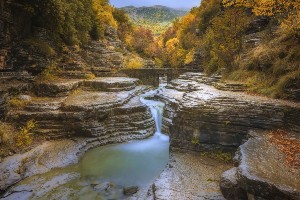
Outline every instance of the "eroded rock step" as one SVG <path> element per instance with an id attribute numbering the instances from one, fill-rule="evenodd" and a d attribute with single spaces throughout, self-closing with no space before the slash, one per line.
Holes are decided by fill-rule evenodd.
<path id="1" fill-rule="evenodd" d="M 203 84 L 208 78 L 201 74 L 193 73 L 182 74 L 179 79 L 173 80 L 169 86 L 160 90 L 156 96 L 167 104 L 163 122 L 165 130 L 169 131 L 171 138 L 171 146 L 191 150 L 212 150 L 217 148 L 233 150 L 239 146 L 246 137 L 249 130 L 258 129 L 262 130 L 281 129 L 286 129 L 300 136 L 300 131 L 299 127 L 300 121 L 300 104 L 248 95 L 241 92 L 221 91 L 209 85 L 211 81 L 207 84 Z"/>
<path id="2" fill-rule="evenodd" d="M 47 142 L 41 146 L 39 146 L 27 153 L 8 157 L 0 165 L 0 170 L 4 172 L 0 177 L 0 190 L 4 190 L 9 186 L 25 178 L 34 174 L 43 173 L 57 167 L 63 167 L 72 163 L 76 163 L 79 156 L 92 147 L 126 141 L 136 139 L 144 139 L 154 134 L 154 121 L 148 107 L 140 102 L 139 95 L 149 89 L 149 87 L 139 85 L 138 79 L 122 78 L 117 78 L 99 78 L 92 81 L 80 80 L 72 80 L 40 84 L 34 88 L 38 88 L 37 92 L 42 97 L 26 96 L 30 101 L 23 107 L 18 108 L 10 107 L 7 114 L 7 120 L 13 123 L 17 123 L 22 124 L 29 120 L 35 120 L 37 124 L 37 135 L 45 137 L 49 139 L 60 139 L 59 141 Z M 104 87 L 111 88 L 118 88 L 118 90 L 110 91 L 103 91 Z M 57 145 L 62 147 L 57 150 L 53 149 Z M 55 158 L 57 151 L 62 155 Z M 47 155 L 47 160 L 42 159 L 43 155 Z M 53 97 L 44 97 L 44 95 L 48 95 Z M 9 165 L 14 166 L 9 169 Z"/>

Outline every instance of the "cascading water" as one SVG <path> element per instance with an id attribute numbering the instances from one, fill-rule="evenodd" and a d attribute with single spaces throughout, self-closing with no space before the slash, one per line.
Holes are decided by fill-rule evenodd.
<path id="1" fill-rule="evenodd" d="M 163 134 L 162 133 L 162 125 L 163 113 L 165 105 L 163 102 L 151 100 L 146 99 L 146 98 L 149 94 L 151 97 L 151 92 L 150 92 L 141 97 L 141 101 L 149 107 L 151 111 L 151 113 L 155 122 L 156 128 L 155 136 L 160 138 L 162 140 L 169 140 L 169 137 Z"/>
<path id="2" fill-rule="evenodd" d="M 53 170 L 45 174 L 34 176 L 18 183 L 22 188 L 22 184 L 30 182 L 33 184 L 42 184 L 39 188 L 43 188 L 43 181 L 48 180 L 60 180 L 60 178 L 71 174 L 78 176 L 78 178 L 72 179 L 50 191 L 39 191 L 30 198 L 35 199 L 52 199 L 48 195 L 54 196 L 54 199 L 64 199 L 67 190 L 73 198 L 75 196 L 81 199 L 110 199 L 124 199 L 122 188 L 129 186 L 137 186 L 140 188 L 148 188 L 163 170 L 168 162 L 169 156 L 169 137 L 161 133 L 163 111 L 164 107 L 164 103 L 157 101 L 147 100 L 145 96 L 140 99 L 149 107 L 156 125 L 156 132 L 154 136 L 144 140 L 112 145 L 96 148 L 87 152 L 78 164 L 61 169 Z M 100 185 L 108 182 L 115 186 L 107 191 L 95 190 L 91 185 Z"/>
<path id="3" fill-rule="evenodd" d="M 163 111 L 163 106 L 158 102 L 156 103 L 155 101 L 156 104 L 150 106 L 151 112 L 155 122 L 156 126 L 156 133 L 161 134 L 162 121 Z"/>

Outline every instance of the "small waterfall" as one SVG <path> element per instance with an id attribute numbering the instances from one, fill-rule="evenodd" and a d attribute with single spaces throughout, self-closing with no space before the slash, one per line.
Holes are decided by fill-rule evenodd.
<path id="1" fill-rule="evenodd" d="M 155 136 L 157 136 L 161 139 L 165 140 L 169 140 L 169 137 L 163 134 L 161 130 L 162 129 L 162 125 L 163 113 L 165 105 L 164 103 L 159 101 L 149 100 L 145 99 L 142 95 L 141 100 L 141 101 L 149 107 L 151 111 L 151 113 L 155 122 L 156 128 Z"/>
<path id="2" fill-rule="evenodd" d="M 161 134 L 162 122 L 163 114 L 164 104 L 160 102 L 157 102 L 153 101 L 151 105 L 148 105 L 150 109 L 156 125 L 156 133 Z"/>

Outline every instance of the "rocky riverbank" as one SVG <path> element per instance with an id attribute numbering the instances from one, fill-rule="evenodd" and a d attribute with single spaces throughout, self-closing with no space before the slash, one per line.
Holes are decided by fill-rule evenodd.
<path id="1" fill-rule="evenodd" d="M 151 196 L 147 199 L 161 200 L 172 199 L 172 200 L 195 199 L 206 199 L 223 200 L 224 198 L 221 193 L 219 186 L 220 176 L 224 170 L 229 168 L 233 165 L 220 160 L 213 159 L 195 152 L 183 151 L 172 151 L 169 163 L 167 167 L 160 176 L 153 184 L 150 191 Z"/>
<path id="2" fill-rule="evenodd" d="M 267 140 L 266 132 L 271 130 L 284 129 L 299 140 L 300 130 L 300 104 L 286 101 L 276 100 L 250 95 L 242 92 L 244 85 L 239 89 L 236 83 L 231 91 L 222 91 L 215 88 L 220 86 L 219 77 L 208 77 L 198 73 L 188 73 L 182 75 L 179 79 L 173 80 L 168 86 L 158 89 L 154 97 L 166 102 L 166 108 L 164 116 L 164 130 L 170 134 L 171 150 L 182 149 L 196 151 L 206 151 L 213 152 L 217 150 L 225 151 L 233 151 L 239 146 L 236 157 L 237 167 L 225 172 L 222 176 L 220 186 L 225 199 L 299 199 L 299 181 L 300 175 L 298 170 L 286 165 L 284 161 L 285 155 Z M 176 190 L 185 186 L 185 182 L 177 181 L 168 184 L 169 176 L 172 177 L 174 169 L 167 169 L 157 181 L 158 187 L 158 199 L 222 199 L 222 196 L 208 197 L 201 196 L 203 190 L 198 188 L 192 195 L 188 189 Z M 247 141 L 249 131 L 264 132 L 259 136 L 252 137 Z M 188 175 L 190 181 L 197 177 L 201 177 L 201 171 L 194 176 Z M 168 186 L 158 185 L 164 182 Z M 193 169 L 198 168 L 191 164 Z M 196 165 L 201 167 L 201 162 Z M 197 183 L 193 188 L 201 184 Z M 212 169 L 217 170 L 212 165 Z"/>
<path id="3" fill-rule="evenodd" d="M 286 101 L 274 100 L 264 97 L 254 96 L 241 92 L 223 91 L 219 90 L 214 87 L 219 81 L 219 77 L 207 77 L 200 73 L 187 73 L 182 75 L 179 79 L 174 80 L 166 87 L 158 90 L 156 97 L 167 104 L 164 120 L 165 131 L 170 133 L 171 143 L 171 147 L 197 151 L 204 150 L 212 150 L 216 149 L 233 150 L 242 144 L 250 130 L 262 130 L 283 129 L 300 134 L 299 120 L 300 116 L 300 104 Z"/>
<path id="4" fill-rule="evenodd" d="M 66 166 L 77 162 L 79 157 L 86 151 L 92 147 L 136 139 L 143 139 L 150 136 L 154 133 L 154 122 L 148 108 L 140 102 L 139 95 L 149 89 L 148 87 L 140 86 L 138 80 L 124 77 L 120 78 L 97 78 L 93 80 L 65 80 L 42 83 L 36 82 L 30 85 L 32 89 L 23 94 L 13 97 L 26 102 L 23 107 L 9 106 L 6 112 L 6 119 L 9 124 L 22 124 L 29 120 L 34 120 L 37 126 L 33 140 L 37 140 L 42 137 L 41 141 L 51 140 L 42 144 L 36 144 L 37 147 L 26 153 L 20 153 L 6 158 L 1 162 L 0 167 L 2 172 L 0 176 L 0 189 L 4 190 L 9 186 L 27 177 L 37 174 L 46 172 L 54 168 Z"/>
<path id="5" fill-rule="evenodd" d="M 158 98 L 166 103 L 163 122 L 163 130 L 170 135 L 172 155 L 168 165 L 157 180 L 148 188 L 138 188 L 138 193 L 131 195 L 130 199 L 225 199 L 247 199 L 251 198 L 270 199 L 279 197 L 283 199 L 295 199 L 299 198 L 298 178 L 300 174 L 297 170 L 293 171 L 282 162 L 283 157 L 265 138 L 264 133 L 261 138 L 256 136 L 247 141 L 249 131 L 255 130 L 259 132 L 276 129 L 285 129 L 299 138 L 299 121 L 300 107 L 299 103 L 277 100 L 254 96 L 241 92 L 235 84 L 232 91 L 225 91 L 217 90 L 214 86 L 220 87 L 220 77 L 207 77 L 200 73 L 186 73 L 166 86 L 159 89 L 153 93 L 153 98 Z M 142 86 L 138 79 L 123 77 L 107 77 L 90 80 L 72 79 L 48 82 L 33 82 L 28 80 L 15 98 L 27 101 L 23 107 L 5 106 L 12 96 L 5 96 L 2 101 L 7 122 L 13 124 L 23 124 L 29 120 L 34 119 L 38 125 L 36 131 L 36 139 L 41 138 L 42 143 L 28 151 L 9 156 L 1 162 L 0 168 L 3 172 L 0 176 L 0 185 L 2 190 L 28 177 L 47 172 L 55 168 L 65 167 L 78 162 L 79 157 L 92 147 L 136 139 L 143 139 L 153 134 L 155 125 L 150 112 L 146 106 L 140 102 L 139 95 L 151 89 L 146 86 Z M 39 195 L 37 188 L 41 186 L 45 187 L 48 183 L 54 188 L 78 178 L 78 174 L 68 174 L 62 173 L 45 182 L 39 182 L 35 185 L 26 182 L 11 188 L 6 198 L 11 199 L 24 195 Z M 236 167 L 228 171 L 234 165 L 206 157 L 197 151 L 220 152 L 233 152 L 240 145 L 236 159 L 238 163 Z M 86 187 L 92 190 L 96 186 L 92 184 Z M 57 178 L 58 184 L 51 183 Z M 40 194 L 45 195 L 51 188 Z M 119 190 L 123 188 L 116 188 L 111 191 Z M 8 87 L 7 91 L 15 91 Z M 221 191 L 219 186 L 221 182 Z M 221 175 L 225 171 L 220 180 Z"/>

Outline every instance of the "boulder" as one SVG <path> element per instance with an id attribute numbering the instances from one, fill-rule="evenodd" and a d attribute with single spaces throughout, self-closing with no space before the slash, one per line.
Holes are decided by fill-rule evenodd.
<path id="1" fill-rule="evenodd" d="M 238 182 L 237 172 L 237 168 L 233 168 L 223 173 L 221 177 L 220 184 L 221 191 L 224 197 L 228 200 L 246 200 L 248 199 L 246 191 L 245 191 L 239 187 Z"/>
<path id="2" fill-rule="evenodd" d="M 127 196 L 133 195 L 134 194 L 138 192 L 139 188 L 136 186 L 133 186 L 129 187 L 123 188 L 123 194 Z"/>
<path id="3" fill-rule="evenodd" d="M 227 199 L 236 199 L 238 196 L 247 192 L 248 198 L 253 199 L 295 200 L 300 199 L 300 186 L 299 182 L 300 176 L 300 170 L 289 166 L 284 161 L 285 157 L 281 151 L 273 144 L 268 141 L 268 137 L 263 133 L 261 134 L 252 134 L 250 139 L 245 143 L 239 147 L 237 154 L 236 159 L 239 162 L 238 167 L 224 173 L 222 176 L 223 183 L 222 181 L 220 185 L 222 192 Z M 235 192 L 232 191 L 239 191 Z"/>

